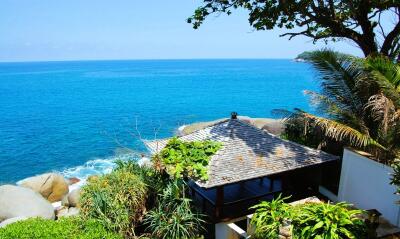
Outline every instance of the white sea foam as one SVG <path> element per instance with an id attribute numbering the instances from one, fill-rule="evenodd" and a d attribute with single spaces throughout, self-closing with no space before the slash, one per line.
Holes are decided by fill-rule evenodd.
<path id="1" fill-rule="evenodd" d="M 110 173 L 115 166 L 115 160 L 122 160 L 124 161 L 129 160 L 138 160 L 138 154 L 134 153 L 128 153 L 124 154 L 121 154 L 114 156 L 106 158 L 101 158 L 90 160 L 83 165 L 75 167 L 69 168 L 61 172 L 60 173 L 66 178 L 77 178 L 81 181 L 77 183 L 70 186 L 69 190 L 71 191 L 82 186 L 86 183 L 87 178 L 92 175 L 100 175 Z"/>
<path id="2" fill-rule="evenodd" d="M 183 131 L 187 125 L 184 125 L 180 126 L 177 130 L 177 134 L 178 136 L 183 135 Z"/>

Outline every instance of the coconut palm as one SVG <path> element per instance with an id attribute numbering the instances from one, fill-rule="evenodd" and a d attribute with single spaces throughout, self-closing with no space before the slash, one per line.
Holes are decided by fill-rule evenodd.
<path id="1" fill-rule="evenodd" d="M 328 50 L 308 52 L 304 57 L 317 70 L 321 84 L 322 92 L 304 91 L 310 97 L 311 101 L 317 108 L 321 116 L 316 116 L 298 109 L 288 118 L 288 122 L 302 122 L 314 127 L 310 127 L 321 133 L 325 138 L 339 142 L 345 145 L 351 146 L 369 151 L 379 158 L 389 160 L 399 155 L 400 143 L 400 66 L 381 56 L 371 57 L 364 59 Z"/>

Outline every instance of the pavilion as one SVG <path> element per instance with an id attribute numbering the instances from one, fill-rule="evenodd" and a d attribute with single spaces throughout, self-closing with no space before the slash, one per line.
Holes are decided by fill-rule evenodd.
<path id="1" fill-rule="evenodd" d="M 210 221 L 215 223 L 227 221 L 244 216 L 252 212 L 249 208 L 262 200 L 271 200 L 280 193 L 284 195 L 292 195 L 293 200 L 310 196 L 316 193 L 321 180 L 322 169 L 332 163 L 337 163 L 339 157 L 282 139 L 263 130 L 257 128 L 237 118 L 237 114 L 232 114 L 231 118 L 178 138 L 183 141 L 195 141 L 210 140 L 222 142 L 222 148 L 210 158 L 208 169 L 208 181 L 197 181 L 191 180 L 189 184 L 194 202 L 201 208 L 203 214 L 209 215 Z M 165 146 L 169 139 L 154 140 L 144 142 L 152 154 L 160 152 Z"/>

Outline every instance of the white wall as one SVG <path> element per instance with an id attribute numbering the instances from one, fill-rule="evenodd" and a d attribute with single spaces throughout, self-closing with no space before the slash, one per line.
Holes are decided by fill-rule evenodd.
<path id="1" fill-rule="evenodd" d="M 215 234 L 216 232 L 215 238 L 218 239 L 235 239 L 248 238 L 248 236 L 246 232 L 235 224 L 234 222 L 221 222 L 223 223 L 219 223 L 215 224 Z"/>
<path id="2" fill-rule="evenodd" d="M 395 203 L 400 200 L 399 196 L 394 194 L 396 187 L 390 184 L 390 175 L 393 171 L 393 169 L 370 159 L 360 155 L 349 149 L 344 150 L 338 198 L 338 201 L 345 201 L 355 205 L 357 207 L 363 209 L 376 209 L 382 213 L 385 218 L 395 225 L 400 226 L 400 205 Z"/>

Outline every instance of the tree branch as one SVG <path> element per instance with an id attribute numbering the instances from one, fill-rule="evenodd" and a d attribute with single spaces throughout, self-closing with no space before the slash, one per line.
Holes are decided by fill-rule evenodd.
<path id="1" fill-rule="evenodd" d="M 389 52 L 393 46 L 393 45 L 397 45 L 395 44 L 393 44 L 395 39 L 400 35 L 400 13 L 398 16 L 398 21 L 394 28 L 392 30 L 387 36 L 385 39 L 381 49 L 381 53 L 388 56 Z"/>

